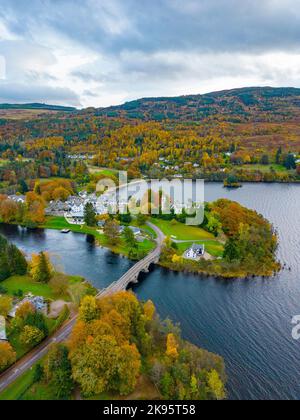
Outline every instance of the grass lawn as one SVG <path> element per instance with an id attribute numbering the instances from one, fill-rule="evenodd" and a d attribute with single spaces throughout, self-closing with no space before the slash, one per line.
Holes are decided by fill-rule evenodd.
<path id="1" fill-rule="evenodd" d="M 172 236 L 177 237 L 174 239 L 181 240 L 195 241 L 200 240 L 215 240 L 215 237 L 210 233 L 201 228 L 187 225 L 177 222 L 163 221 L 165 220 L 151 218 L 151 222 L 161 229 L 161 230 L 165 235 L 170 237 Z"/>
<path id="2" fill-rule="evenodd" d="M 32 386 L 34 377 L 34 369 L 31 369 L 26 372 L 22 375 L 14 382 L 0 394 L 0 401 L 13 401 L 20 400 L 26 391 Z"/>
<path id="3" fill-rule="evenodd" d="M 13 296 L 16 291 L 22 290 L 24 295 L 30 293 L 36 296 L 42 296 L 46 299 L 54 300 L 61 299 L 66 301 L 70 301 L 69 295 L 63 296 L 57 296 L 53 291 L 50 285 L 36 282 L 29 276 L 24 276 L 14 276 L 0 283 L 6 289 L 8 294 Z M 84 280 L 78 276 L 66 276 L 69 280 L 70 285 L 82 282 Z"/>
<path id="4" fill-rule="evenodd" d="M 43 359 L 37 363 L 30 369 L 22 375 L 6 389 L 0 394 L 0 401 L 6 401 L 29 400 L 55 400 L 55 397 L 53 393 L 53 389 L 43 383 L 33 383 L 34 379 L 34 374 L 35 368 L 38 363 L 43 365 Z"/>
<path id="5" fill-rule="evenodd" d="M 260 171 L 264 173 L 269 172 L 270 172 L 271 168 L 272 168 L 277 172 L 288 172 L 286 168 L 282 165 L 274 164 L 265 165 L 259 164 L 246 164 L 248 165 L 244 165 L 240 168 L 247 170 L 256 171 Z"/>
<path id="6" fill-rule="evenodd" d="M 102 168 L 95 166 L 89 165 L 88 167 L 89 171 L 91 174 L 108 176 L 108 177 L 113 176 L 118 176 L 118 170 L 116 170 L 108 168 Z"/>
<path id="7" fill-rule="evenodd" d="M 224 252 L 224 246 L 220 243 L 217 241 L 203 241 L 204 245 L 205 245 L 205 249 L 208 253 L 214 257 L 219 258 L 217 257 L 222 257 Z M 183 255 L 185 251 L 191 247 L 195 242 L 192 242 L 188 243 L 181 243 L 177 244 L 178 248 L 179 255 Z M 195 243 L 199 243 L 201 242 L 197 242 Z"/>

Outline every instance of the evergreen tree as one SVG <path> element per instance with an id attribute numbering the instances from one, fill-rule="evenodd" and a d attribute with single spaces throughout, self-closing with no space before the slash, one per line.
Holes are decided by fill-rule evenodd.
<path id="1" fill-rule="evenodd" d="M 135 238 L 133 231 L 128 227 L 126 227 L 124 231 L 124 236 L 126 244 L 127 245 L 129 249 L 136 249 L 138 246 L 138 244 Z"/>
<path id="2" fill-rule="evenodd" d="M 87 203 L 84 210 L 84 220 L 87 226 L 92 227 L 96 226 L 97 225 L 96 214 L 94 207 L 92 204 L 93 203 Z"/>
<path id="3" fill-rule="evenodd" d="M 289 153 L 291 154 L 288 154 L 285 160 L 284 165 L 288 170 L 295 169 L 296 169 L 296 160 L 293 154 Z"/>
<path id="4" fill-rule="evenodd" d="M 282 147 L 280 146 L 278 150 L 277 149 L 276 157 L 275 161 L 276 159 L 276 164 L 280 164 L 281 162 L 282 151 Z"/>
<path id="5" fill-rule="evenodd" d="M 230 238 L 225 245 L 224 258 L 231 262 L 232 261 L 241 259 L 240 258 L 240 253 L 237 244 L 237 240 L 232 238 Z"/>
<path id="6" fill-rule="evenodd" d="M 44 252 L 41 252 L 39 255 L 39 260 L 37 268 L 36 277 L 40 283 L 47 283 L 50 281 L 51 277 L 51 269 L 50 269 L 48 260 Z"/>
<path id="7" fill-rule="evenodd" d="M 11 272 L 14 274 L 19 275 L 21 276 L 26 274 L 27 272 L 28 265 L 26 260 L 23 254 L 15 245 L 11 244 L 8 247 L 8 260 L 11 268 Z"/>
<path id="8" fill-rule="evenodd" d="M 29 192 L 29 190 L 28 186 L 25 180 L 23 179 L 21 179 L 19 183 L 19 192 L 22 194 L 27 194 L 25 193 Z"/>

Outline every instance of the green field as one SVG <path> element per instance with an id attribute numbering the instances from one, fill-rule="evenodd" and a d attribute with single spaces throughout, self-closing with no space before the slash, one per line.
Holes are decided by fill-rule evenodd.
<path id="1" fill-rule="evenodd" d="M 209 240 L 215 240 L 215 237 L 210 233 L 199 227 L 189 226 L 182 223 L 176 222 L 165 221 L 160 219 L 156 219 L 152 218 L 151 221 L 154 224 L 167 236 L 172 237 L 177 237 L 173 239 L 180 240 L 194 241 Z"/>
<path id="2" fill-rule="evenodd" d="M 214 257 L 219 258 L 217 257 L 222 257 L 224 252 L 224 247 L 220 242 L 216 241 L 203 241 L 204 245 L 205 245 L 205 249 L 208 253 Z M 185 251 L 191 247 L 195 242 L 190 242 L 188 243 L 181 243 L 177 244 L 178 250 L 180 255 L 183 255 Z M 195 243 L 199 243 L 201 242 L 197 242 Z"/>
<path id="3" fill-rule="evenodd" d="M 89 165 L 88 167 L 89 171 L 91 174 L 108 176 L 108 177 L 113 176 L 118 176 L 118 170 L 116 170 L 108 168 L 102 168 L 95 166 L 93 166 Z"/>
<path id="4" fill-rule="evenodd" d="M 7 294 L 13 296 L 15 292 L 21 290 L 24 295 L 30 293 L 36 296 L 41 296 L 47 299 L 52 300 L 61 299 L 66 301 L 70 301 L 70 296 L 56 296 L 53 291 L 50 285 L 36 282 L 29 276 L 14 276 L 0 283 L 7 291 Z M 67 276 L 71 285 L 73 284 L 82 282 L 84 280 L 78 276 Z"/>
<path id="5" fill-rule="evenodd" d="M 260 171 L 264 173 L 270 172 L 271 168 L 272 168 L 277 172 L 288 172 L 286 168 L 282 165 L 274 164 L 265 165 L 259 164 L 248 164 L 240 167 L 242 169 L 253 171 Z"/>

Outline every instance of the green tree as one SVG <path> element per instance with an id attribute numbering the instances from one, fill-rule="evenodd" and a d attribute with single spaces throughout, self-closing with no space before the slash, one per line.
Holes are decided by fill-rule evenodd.
<path id="1" fill-rule="evenodd" d="M 229 238 L 226 243 L 224 253 L 224 258 L 230 262 L 231 262 L 235 260 L 239 260 L 241 256 L 239 248 L 237 239 L 235 238 Z"/>
<path id="2" fill-rule="evenodd" d="M 138 247 L 138 243 L 135 238 L 135 236 L 132 230 L 128 227 L 126 227 L 124 231 L 124 236 L 126 244 L 130 250 L 139 248 Z"/>
<path id="3" fill-rule="evenodd" d="M 84 221 L 88 227 L 95 227 L 97 224 L 96 213 L 94 207 L 92 203 L 87 203 L 84 210 Z"/>
<path id="4" fill-rule="evenodd" d="M 138 226 L 142 226 L 145 225 L 145 224 L 147 220 L 147 215 L 145 215 L 141 213 L 140 212 L 137 216 L 137 222 Z"/>
<path id="5" fill-rule="evenodd" d="M 48 384 L 52 388 L 55 395 L 58 399 L 63 400 L 69 399 L 74 388 L 74 384 L 72 378 L 72 373 L 71 364 L 68 357 L 68 350 L 66 346 L 62 345 L 55 345 L 49 352 L 44 365 L 45 376 Z"/>
<path id="6" fill-rule="evenodd" d="M 284 166 L 289 170 L 294 169 L 296 169 L 296 160 L 294 155 L 290 153 L 291 154 L 288 154 L 284 162 Z"/>

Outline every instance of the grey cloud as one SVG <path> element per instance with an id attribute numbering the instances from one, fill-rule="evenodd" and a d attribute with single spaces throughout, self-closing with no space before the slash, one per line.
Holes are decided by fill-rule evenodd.
<path id="1" fill-rule="evenodd" d="M 22 35 L 32 37 L 32 28 L 37 27 L 39 23 L 63 35 L 84 45 L 107 54 L 117 54 L 125 50 L 134 50 L 151 52 L 165 50 L 189 50 L 206 52 L 211 51 L 242 51 L 246 48 L 250 51 L 258 51 L 284 49 L 300 49 L 300 11 L 298 0 L 187 0 L 183 2 L 178 0 L 104 0 L 100 1 L 92 0 L 33 0 L 29 3 L 16 0 L 2 0 L 2 17 L 9 26 L 10 30 Z"/>
<path id="2" fill-rule="evenodd" d="M 80 101 L 77 95 L 72 91 L 68 89 L 58 88 L 54 88 L 47 86 L 30 86 L 21 84 L 0 82 L 0 103 L 28 103 L 37 102 L 44 103 L 59 104 L 63 105 L 66 104 L 76 106 L 80 106 Z"/>
<path id="3" fill-rule="evenodd" d="M 32 0 L 28 2 L 20 0 L 0 0 L 0 21 L 17 40 L 0 42 L 0 50 L 7 58 L 8 81 L 12 90 L 11 96 L 18 97 L 13 85 L 26 86 L 28 90 L 20 89 L 20 98 L 33 96 L 43 98 L 49 102 L 54 100 L 70 104 L 79 103 L 78 95 L 72 92 L 73 84 L 80 90 L 79 96 L 95 103 L 97 98 L 108 100 L 112 98 L 135 97 L 152 95 L 185 93 L 184 89 L 195 82 L 194 93 L 199 93 L 199 86 L 211 86 L 211 81 L 237 77 L 253 80 L 284 81 L 284 75 L 288 76 L 285 84 L 297 84 L 298 70 L 287 72 L 283 61 L 281 66 L 259 59 L 264 55 L 274 52 L 284 52 L 295 56 L 300 53 L 300 15 L 299 0 L 103 0 Z M 86 61 L 75 60 L 73 69 L 68 69 L 68 76 L 59 65 L 55 67 L 59 58 L 58 51 L 71 56 L 79 51 L 79 57 L 89 57 Z M 64 83 L 72 89 L 56 89 L 56 84 L 63 87 Z M 0 97 L 4 92 L 0 84 Z M 56 75 L 56 68 L 62 74 Z M 11 93 L 6 89 L 6 96 Z"/>

